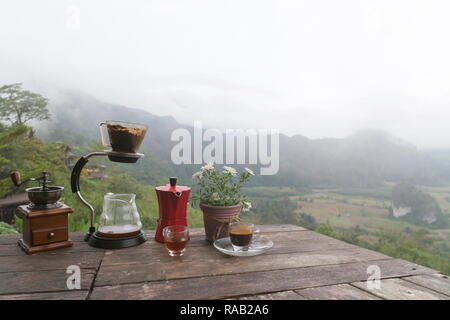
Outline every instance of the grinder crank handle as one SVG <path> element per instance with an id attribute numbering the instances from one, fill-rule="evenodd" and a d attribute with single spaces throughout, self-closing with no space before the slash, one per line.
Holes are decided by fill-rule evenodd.
<path id="1" fill-rule="evenodd" d="M 13 183 L 16 187 L 20 186 L 22 183 L 21 176 L 19 171 L 14 171 L 10 173 L 10 177 Z"/>
<path id="2" fill-rule="evenodd" d="M 23 180 L 21 179 L 21 175 L 19 171 L 13 171 L 10 173 L 10 177 L 13 183 L 16 187 L 18 187 L 30 181 L 36 181 L 44 179 L 44 174 L 48 174 L 45 172 L 43 172 L 43 176 L 38 178 L 29 178 L 25 180 Z"/>

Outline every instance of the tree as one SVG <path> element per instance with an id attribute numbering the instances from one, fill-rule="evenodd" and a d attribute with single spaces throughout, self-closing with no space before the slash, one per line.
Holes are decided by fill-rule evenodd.
<path id="1" fill-rule="evenodd" d="M 47 108 L 48 100 L 41 95 L 27 90 L 23 90 L 21 82 L 15 84 L 0 86 L 0 119 L 9 121 L 13 125 L 17 124 L 22 125 L 31 120 L 45 120 L 50 119 L 50 113 Z"/>
<path id="2" fill-rule="evenodd" d="M 14 140 L 23 135 L 28 131 L 28 127 L 21 125 L 16 125 L 18 126 L 8 127 L 0 126 L 0 177 L 3 173 L 2 167 L 11 161 L 7 159 L 7 155 L 11 153 L 8 151 L 3 151 L 14 142 Z"/>
<path id="3" fill-rule="evenodd" d="M 16 170 L 26 157 L 30 155 L 30 150 L 24 148 L 24 144 L 22 142 L 29 128 L 23 125 L 10 126 L 11 127 L 0 124 L 0 198 L 1 198 L 11 191 L 12 186 L 11 181 L 9 178 L 9 174 L 12 170 Z"/>

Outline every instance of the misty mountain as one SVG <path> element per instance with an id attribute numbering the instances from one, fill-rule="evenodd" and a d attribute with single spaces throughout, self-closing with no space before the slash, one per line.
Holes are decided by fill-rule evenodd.
<path id="1" fill-rule="evenodd" d="M 303 187 L 325 187 L 336 186 L 367 187 L 379 185 L 386 181 L 403 181 L 418 184 L 434 185 L 443 183 L 449 180 L 449 171 L 445 161 L 438 159 L 445 159 L 445 153 L 419 151 L 415 146 L 381 131 L 368 130 L 358 132 L 344 139 L 331 138 L 325 139 L 312 139 L 299 135 L 292 136 L 280 135 L 280 172 L 272 176 L 260 176 L 255 178 L 255 184 Z M 173 116 L 157 116 L 142 110 L 103 102 L 83 93 L 68 91 L 59 91 L 55 97 L 50 96 L 49 108 L 52 114 L 52 120 L 38 124 L 37 135 L 47 142 L 60 141 L 78 147 L 81 155 L 91 143 L 100 141 L 99 124 L 106 120 L 118 120 L 148 124 L 149 129 L 141 150 L 147 156 L 130 169 L 135 177 L 145 183 L 164 183 L 168 175 L 177 175 L 188 184 L 192 173 L 198 170 L 199 165 L 174 165 L 170 158 L 171 151 L 176 142 L 170 140 L 171 133 L 177 128 L 184 128 L 192 132 L 193 127 L 178 123 Z"/>
<path id="2" fill-rule="evenodd" d="M 358 132 L 344 139 L 325 139 L 313 140 L 298 136 L 282 138 L 281 155 L 281 167 L 288 173 L 302 180 L 308 185 L 368 187 L 378 185 L 386 181 L 406 181 L 419 184 L 433 184 L 442 182 L 439 169 L 432 159 L 424 152 L 420 152 L 412 145 L 398 139 L 384 132 L 371 130 Z"/>

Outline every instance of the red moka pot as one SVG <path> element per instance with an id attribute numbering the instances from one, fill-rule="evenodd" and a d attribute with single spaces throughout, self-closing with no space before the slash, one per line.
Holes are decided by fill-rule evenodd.
<path id="1" fill-rule="evenodd" d="M 159 242 L 164 242 L 163 230 L 166 226 L 173 225 L 182 225 L 187 226 L 187 206 L 191 188 L 184 186 L 176 186 L 177 178 L 172 177 L 170 180 L 170 184 L 163 186 L 156 187 L 155 190 L 157 195 L 159 206 L 159 213 L 158 224 L 155 236 L 155 240 Z"/>

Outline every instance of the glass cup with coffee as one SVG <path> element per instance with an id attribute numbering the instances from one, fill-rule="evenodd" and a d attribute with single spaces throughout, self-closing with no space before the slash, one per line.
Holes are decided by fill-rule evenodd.
<path id="1" fill-rule="evenodd" d="M 230 241 L 231 241 L 234 251 L 240 251 L 247 250 L 251 243 L 252 242 L 253 234 L 258 232 L 259 230 L 255 228 L 254 224 L 239 221 L 230 223 L 229 228 Z"/>
<path id="2" fill-rule="evenodd" d="M 187 226 L 179 225 L 171 225 L 173 226 L 168 226 L 163 229 L 164 242 L 167 250 L 168 250 L 170 256 L 182 256 L 186 250 L 187 243 L 189 240 L 189 230 Z"/>
<path id="3" fill-rule="evenodd" d="M 148 129 L 146 125 L 141 124 L 131 123 L 116 121 L 107 121 L 100 124 L 100 129 L 102 141 L 102 145 L 111 147 L 112 151 L 116 152 L 131 153 L 136 153 L 141 145 L 141 144 Z M 109 138 L 110 144 L 107 144 L 103 130 L 102 126 L 106 126 Z"/>

